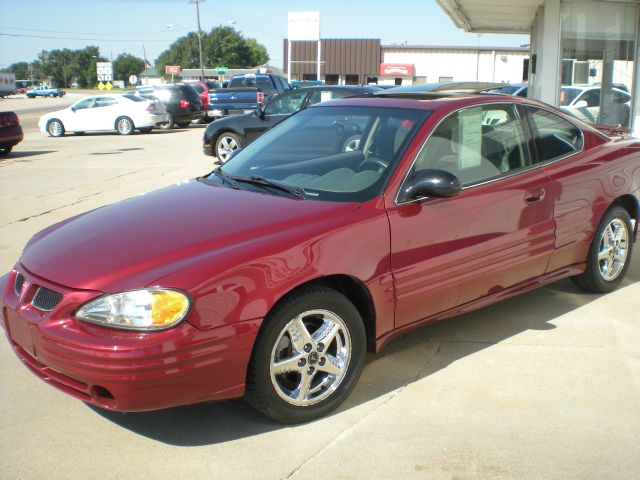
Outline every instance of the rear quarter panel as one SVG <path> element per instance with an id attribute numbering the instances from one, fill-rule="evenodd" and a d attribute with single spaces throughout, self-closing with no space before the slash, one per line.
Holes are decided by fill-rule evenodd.
<path id="1" fill-rule="evenodd" d="M 556 250 L 551 259 L 547 270 L 551 272 L 566 265 L 585 262 L 592 238 L 602 217 L 611 204 L 624 195 L 633 195 L 637 206 L 640 199 L 640 141 L 633 139 L 622 140 L 613 140 L 588 148 L 580 154 L 548 164 L 543 167 L 552 180 L 555 198 Z M 589 146 L 590 136 L 595 134 L 587 132 L 585 136 L 585 143 Z"/>

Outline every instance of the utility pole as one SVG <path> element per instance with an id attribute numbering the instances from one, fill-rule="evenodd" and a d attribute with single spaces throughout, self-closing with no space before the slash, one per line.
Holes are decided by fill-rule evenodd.
<path id="1" fill-rule="evenodd" d="M 198 34 L 199 56 L 201 75 L 201 82 L 204 82 L 203 53 L 202 55 L 202 34 L 200 21 L 199 8 L 199 4 L 205 0 L 189 0 L 189 4 L 196 4 L 197 16 Z"/>

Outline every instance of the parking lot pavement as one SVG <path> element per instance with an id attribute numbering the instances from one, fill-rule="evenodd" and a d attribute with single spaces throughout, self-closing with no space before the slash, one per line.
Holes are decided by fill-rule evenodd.
<path id="1" fill-rule="evenodd" d="M 581 293 L 567 280 L 476 312 L 426 327 L 398 338 L 377 356 L 370 356 L 356 391 L 334 415 L 303 425 L 283 427 L 265 419 L 240 400 L 137 414 L 110 413 L 90 407 L 55 390 L 31 374 L 15 357 L 4 338 L 0 343 L 0 426 L 0 479 L 132 479 L 136 478 L 243 479 L 295 479 L 318 478 L 349 479 L 504 479 L 640 479 L 640 253 L 637 247 L 632 267 L 621 289 L 604 297 Z M 199 152 L 202 127 L 123 137 L 114 134 L 74 136 L 53 139 L 36 131 L 37 111 L 21 114 L 26 138 L 9 156 L 0 158 L 0 271 L 11 269 L 27 239 L 38 230 L 67 217 L 202 174 L 211 168 L 211 160 Z"/>

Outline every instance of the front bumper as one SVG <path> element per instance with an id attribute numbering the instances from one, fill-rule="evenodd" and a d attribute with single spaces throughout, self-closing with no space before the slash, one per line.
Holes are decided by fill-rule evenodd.
<path id="1" fill-rule="evenodd" d="M 68 394 L 99 407 L 120 411 L 142 411 L 238 397 L 243 395 L 246 369 L 261 320 L 253 320 L 202 331 L 185 321 L 172 329 L 160 332 L 139 332 L 118 330 L 85 323 L 74 319 L 73 314 L 81 304 L 101 293 L 70 289 L 47 281 L 30 273 L 18 264 L 18 269 L 25 279 L 22 288 L 16 288 L 17 270 L 13 270 L 0 281 L 0 320 L 14 351 L 20 360 L 35 374 L 49 384 Z M 49 313 L 34 306 L 34 297 L 38 288 L 44 288 L 62 295 L 62 299 Z"/>

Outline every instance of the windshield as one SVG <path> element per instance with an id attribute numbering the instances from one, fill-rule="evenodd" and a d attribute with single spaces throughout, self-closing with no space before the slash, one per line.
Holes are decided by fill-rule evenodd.
<path id="1" fill-rule="evenodd" d="M 421 124 L 428 116 L 431 111 L 397 108 L 325 106 L 307 109 L 292 116 L 264 134 L 236 155 L 222 167 L 223 173 L 236 178 L 253 178 L 260 177 L 294 189 L 300 189 L 302 198 L 341 202 L 366 201 L 380 194 L 394 167 Z M 209 175 L 211 180 L 217 179 L 218 175 Z"/>

